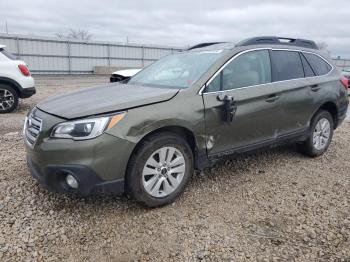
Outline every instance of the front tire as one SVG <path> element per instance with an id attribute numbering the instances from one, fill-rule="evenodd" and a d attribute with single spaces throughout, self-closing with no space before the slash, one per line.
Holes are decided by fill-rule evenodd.
<path id="1" fill-rule="evenodd" d="M 9 86 L 5 85 L 0 85 L 0 114 L 8 113 L 13 111 L 17 108 L 19 99 L 18 95 L 16 91 L 16 90 Z"/>
<path id="2" fill-rule="evenodd" d="M 301 151 L 306 155 L 312 157 L 316 157 L 324 154 L 327 150 L 331 142 L 333 136 L 334 124 L 333 118 L 329 112 L 324 110 L 321 110 L 316 113 L 311 122 L 309 138 L 302 144 L 300 146 Z"/>
<path id="3" fill-rule="evenodd" d="M 181 137 L 171 133 L 160 133 L 145 139 L 132 156 L 129 162 L 126 180 L 126 190 L 130 197 L 145 206 L 150 207 L 159 207 L 173 202 L 183 191 L 193 173 L 193 156 L 192 151 L 187 142 Z"/>

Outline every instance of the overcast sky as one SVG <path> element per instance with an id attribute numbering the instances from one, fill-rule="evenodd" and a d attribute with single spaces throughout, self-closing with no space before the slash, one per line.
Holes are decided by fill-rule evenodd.
<path id="1" fill-rule="evenodd" d="M 9 33 L 52 36 L 59 32 L 64 33 L 70 28 L 88 30 L 93 36 L 93 40 L 125 42 L 127 35 L 130 42 L 182 46 L 209 41 L 238 41 L 248 37 L 262 35 L 273 35 L 313 39 L 327 43 L 332 56 L 341 56 L 350 58 L 350 9 L 349 2 L 345 0 L 295 0 L 291 1 L 265 0 L 244 0 L 240 1 L 228 0 L 204 1 L 176 0 L 172 1 L 160 0 L 84 0 L 57 0 L 53 1 L 45 0 L 2 0 L 0 11 L 0 32 L 5 32 L 5 20 L 7 20 Z"/>

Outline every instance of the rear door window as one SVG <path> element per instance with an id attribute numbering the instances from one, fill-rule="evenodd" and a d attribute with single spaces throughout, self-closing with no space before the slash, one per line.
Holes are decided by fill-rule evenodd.
<path id="1" fill-rule="evenodd" d="M 325 60 L 318 56 L 314 54 L 308 53 L 303 53 L 304 56 L 311 66 L 313 70 L 316 74 L 318 76 L 324 75 L 330 72 L 332 68 Z"/>
<path id="2" fill-rule="evenodd" d="M 295 51 L 279 50 L 271 50 L 272 69 L 273 81 L 278 81 L 289 80 L 293 79 L 304 78 L 304 73 L 301 59 L 299 53 Z"/>
<path id="3" fill-rule="evenodd" d="M 315 74 L 313 70 L 308 62 L 303 55 L 303 54 L 300 53 L 303 66 L 304 70 L 305 77 L 311 77 L 315 76 Z"/>

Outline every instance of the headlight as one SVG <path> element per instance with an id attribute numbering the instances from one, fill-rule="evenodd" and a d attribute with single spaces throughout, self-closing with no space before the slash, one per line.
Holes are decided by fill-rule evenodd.
<path id="1" fill-rule="evenodd" d="M 73 121 L 70 121 L 58 124 L 52 129 L 51 137 L 56 138 L 66 138 L 70 139 L 79 140 L 91 139 L 96 137 L 100 135 L 106 130 L 110 129 L 122 119 L 123 119 L 126 113 L 122 113 L 117 115 L 97 118 L 85 119 Z"/>

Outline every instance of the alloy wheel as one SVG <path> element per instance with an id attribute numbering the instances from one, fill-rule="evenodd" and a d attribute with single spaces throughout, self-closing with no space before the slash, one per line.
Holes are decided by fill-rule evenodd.
<path id="1" fill-rule="evenodd" d="M 331 131 L 330 128 L 330 124 L 329 120 L 325 118 L 321 118 L 317 123 L 314 130 L 313 135 L 313 145 L 317 150 L 321 150 L 325 148 L 327 146 L 330 136 Z"/>
<path id="2" fill-rule="evenodd" d="M 1 89 L 0 87 L 0 110 L 4 111 L 7 110 L 13 106 L 15 100 L 14 96 L 10 91 L 6 89 Z"/>
<path id="3" fill-rule="evenodd" d="M 172 193 L 178 188 L 182 181 L 185 173 L 186 167 L 185 159 L 182 153 L 176 147 L 166 146 L 168 147 L 163 147 L 153 152 L 146 162 L 143 169 L 142 176 L 143 187 L 148 194 L 156 198 L 160 198 L 168 196 Z"/>

